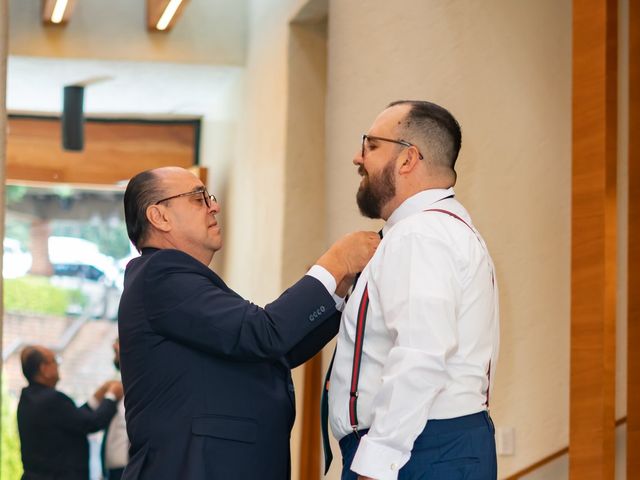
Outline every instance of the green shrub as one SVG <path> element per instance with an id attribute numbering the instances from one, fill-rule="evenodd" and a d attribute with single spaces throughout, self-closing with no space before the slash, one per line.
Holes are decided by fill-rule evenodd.
<path id="1" fill-rule="evenodd" d="M 0 436 L 0 477 L 4 480 L 20 480 L 23 471 L 22 467 L 19 436 L 17 426 L 16 409 L 12 405 L 3 384 L 2 392 L 1 413 L 0 425 L 1 429 Z"/>
<path id="2" fill-rule="evenodd" d="M 70 290 L 50 285 L 48 277 L 38 276 L 26 276 L 18 278 L 4 280 L 4 308 L 6 312 L 36 313 L 61 316 L 65 314 L 70 303 L 83 304 L 84 300 L 82 293 L 77 290 Z"/>

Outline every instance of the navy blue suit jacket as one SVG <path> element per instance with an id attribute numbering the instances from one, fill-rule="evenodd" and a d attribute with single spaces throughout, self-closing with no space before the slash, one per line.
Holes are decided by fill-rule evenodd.
<path id="1" fill-rule="evenodd" d="M 124 384 L 127 428 L 131 443 L 129 463 L 123 479 L 250 480 L 284 480 L 290 477 L 289 438 L 295 415 L 295 402 L 290 370 L 313 356 L 337 333 L 340 318 L 332 297 L 317 279 L 306 275 L 272 303 L 263 309 L 238 296 L 214 272 L 192 257 L 178 250 L 143 249 L 142 255 L 127 266 L 119 313 L 122 380 Z"/>
<path id="2" fill-rule="evenodd" d="M 23 479 L 54 480 L 89 480 L 89 446 L 86 434 L 100 430 L 106 427 L 116 411 L 116 403 L 107 399 L 103 400 L 98 408 L 94 411 L 86 404 L 78 408 L 70 397 L 57 390 L 34 382 L 23 389 L 18 405 L 17 416 L 24 470 Z"/>

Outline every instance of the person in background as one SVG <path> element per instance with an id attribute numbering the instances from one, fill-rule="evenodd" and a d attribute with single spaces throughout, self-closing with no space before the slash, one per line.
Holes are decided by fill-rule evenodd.
<path id="1" fill-rule="evenodd" d="M 120 480 L 128 460 L 129 441 L 126 430 L 124 403 L 124 399 L 118 401 L 116 413 L 111 420 L 104 433 L 101 451 L 103 474 L 104 479 L 109 480 Z M 113 344 L 114 357 L 113 362 L 118 374 L 120 371 L 120 352 L 119 339 L 116 338 Z"/>
<path id="2" fill-rule="evenodd" d="M 58 360 L 53 351 L 42 346 L 26 346 L 21 353 L 22 371 L 29 384 L 22 390 L 17 410 L 17 418 L 24 472 L 22 480 L 89 480 L 89 447 L 87 435 L 105 428 L 116 412 L 116 405 L 123 395 L 122 383 L 113 381 L 107 382 L 100 387 L 89 401 L 80 407 L 76 406 L 72 399 L 55 388 L 59 380 Z"/>

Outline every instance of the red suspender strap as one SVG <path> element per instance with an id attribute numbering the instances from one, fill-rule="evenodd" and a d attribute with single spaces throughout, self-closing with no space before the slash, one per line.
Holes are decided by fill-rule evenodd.
<path id="1" fill-rule="evenodd" d="M 423 211 L 427 212 L 431 211 L 443 213 L 448 215 L 458 220 L 463 223 L 478 237 L 478 236 L 473 228 L 463 219 L 454 213 L 447 210 L 439 209 L 428 209 Z"/>
<path id="2" fill-rule="evenodd" d="M 364 291 L 359 305 L 356 329 L 356 335 L 354 345 L 354 352 L 350 390 L 349 407 L 350 424 L 354 432 L 357 436 L 358 428 L 357 409 L 358 387 L 360 368 L 363 349 L 364 333 L 369 302 L 368 285 L 365 285 Z"/>

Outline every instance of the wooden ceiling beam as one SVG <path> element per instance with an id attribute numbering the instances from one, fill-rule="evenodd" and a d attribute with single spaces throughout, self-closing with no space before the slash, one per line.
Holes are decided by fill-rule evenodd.
<path id="1" fill-rule="evenodd" d="M 146 0 L 147 14 L 147 28 L 151 31 L 167 32 L 175 25 L 189 0 Z"/>
<path id="2" fill-rule="evenodd" d="M 69 21 L 73 13 L 76 2 L 76 0 L 42 0 L 42 20 L 45 25 L 66 25 Z"/>

